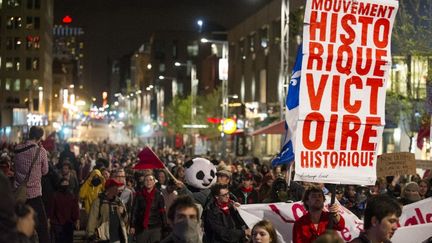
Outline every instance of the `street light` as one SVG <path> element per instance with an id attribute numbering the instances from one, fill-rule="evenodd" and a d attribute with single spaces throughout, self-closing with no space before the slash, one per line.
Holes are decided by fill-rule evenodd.
<path id="1" fill-rule="evenodd" d="M 219 77 L 222 81 L 222 105 L 223 103 L 222 112 L 222 128 L 224 128 L 223 121 L 228 118 L 229 95 L 228 94 L 228 41 L 218 40 L 213 40 L 205 38 L 201 38 L 201 43 L 210 43 L 222 45 L 222 57 L 219 61 Z M 222 158 L 226 158 L 226 135 L 224 129 L 221 133 L 222 141 Z"/>

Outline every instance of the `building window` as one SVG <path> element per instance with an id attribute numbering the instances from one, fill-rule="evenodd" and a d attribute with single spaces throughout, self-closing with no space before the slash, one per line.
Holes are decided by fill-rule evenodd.
<path id="1" fill-rule="evenodd" d="M 38 36 L 34 36 L 28 35 L 26 38 L 26 48 L 27 50 L 34 49 L 39 49 L 40 47 L 40 37 Z"/>
<path id="2" fill-rule="evenodd" d="M 274 21 L 272 24 L 272 35 L 273 41 L 276 45 L 277 44 L 281 42 L 281 22 L 279 19 L 278 21 Z"/>
<path id="3" fill-rule="evenodd" d="M 6 58 L 6 62 L 5 65 L 6 71 L 12 71 L 13 69 L 13 62 L 12 58 Z"/>
<path id="4" fill-rule="evenodd" d="M 26 29 L 32 29 L 34 28 L 33 17 L 29 16 L 27 17 L 26 18 Z"/>
<path id="5" fill-rule="evenodd" d="M 250 34 L 248 43 L 249 47 L 249 52 L 251 53 L 255 52 L 255 47 L 256 37 L 255 33 L 251 34 L 251 36 Z"/>
<path id="6" fill-rule="evenodd" d="M 16 79 L 14 83 L 13 91 L 20 91 L 20 79 Z"/>
<path id="7" fill-rule="evenodd" d="M 8 77 L 5 81 L 5 90 L 10 91 L 11 89 L 12 80 L 9 78 Z"/>
<path id="8" fill-rule="evenodd" d="M 6 25 L 7 29 L 17 29 L 21 28 L 22 24 L 22 20 L 21 17 L 17 17 L 15 16 L 13 17 L 7 17 L 7 21 Z"/>
<path id="9" fill-rule="evenodd" d="M 19 37 L 15 37 L 14 40 L 14 49 L 16 50 L 20 49 L 21 43 L 22 43 Z"/>
<path id="10" fill-rule="evenodd" d="M 35 71 L 39 70 L 40 63 L 39 62 L 39 58 L 33 58 L 32 63 L 32 70 Z"/>
<path id="11" fill-rule="evenodd" d="M 20 58 L 15 58 L 14 61 L 15 70 L 18 71 L 20 70 Z"/>
<path id="12" fill-rule="evenodd" d="M 40 5 L 41 1 L 39 0 L 27 0 L 27 8 L 30 9 L 34 8 L 35 9 L 40 9 Z"/>
<path id="13" fill-rule="evenodd" d="M 8 37 L 6 40 L 6 49 L 8 50 L 12 50 L 13 48 L 13 41 L 12 37 Z"/>
<path id="14" fill-rule="evenodd" d="M 198 44 L 194 43 L 187 46 L 187 52 L 189 57 L 193 57 L 198 56 L 199 50 Z"/>
<path id="15" fill-rule="evenodd" d="M 6 8 L 16 8 L 20 6 L 21 4 L 21 0 L 6 0 Z"/>
<path id="16" fill-rule="evenodd" d="M 26 61 L 26 70 L 31 70 L 31 58 L 28 58 L 27 56 Z"/>
<path id="17" fill-rule="evenodd" d="M 245 45 L 245 41 L 244 38 L 240 40 L 238 45 L 239 51 L 240 56 L 243 60 L 246 59 Z"/>
<path id="18" fill-rule="evenodd" d="M 30 79 L 25 79 L 25 89 L 26 91 L 30 90 L 32 83 Z"/>
<path id="19" fill-rule="evenodd" d="M 268 27 L 265 27 L 260 30 L 260 46 L 265 49 L 266 48 L 268 47 L 269 38 L 268 33 Z"/>
<path id="20" fill-rule="evenodd" d="M 34 28 L 36 29 L 40 29 L 40 17 L 34 17 Z"/>

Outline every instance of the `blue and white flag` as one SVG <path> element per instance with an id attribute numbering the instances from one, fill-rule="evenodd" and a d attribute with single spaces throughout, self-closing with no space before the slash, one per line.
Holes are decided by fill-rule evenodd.
<path id="1" fill-rule="evenodd" d="M 275 166 L 283 164 L 289 164 L 294 161 L 294 146 L 295 142 L 296 132 L 297 123 L 299 115 L 299 102 L 300 84 L 302 61 L 303 54 L 302 49 L 302 44 L 300 44 L 297 53 L 295 64 L 292 73 L 288 88 L 288 93 L 286 99 L 286 106 L 285 117 L 286 121 L 285 125 L 286 131 L 285 135 L 284 144 L 281 151 L 272 161 L 272 166 Z"/>

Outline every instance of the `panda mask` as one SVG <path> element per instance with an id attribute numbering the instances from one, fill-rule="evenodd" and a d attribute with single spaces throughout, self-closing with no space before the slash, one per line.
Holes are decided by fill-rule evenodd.
<path id="1" fill-rule="evenodd" d="M 185 180 L 188 185 L 198 189 L 205 189 L 209 188 L 216 183 L 216 167 L 209 160 L 202 158 L 195 158 L 184 163 L 185 173 Z"/>

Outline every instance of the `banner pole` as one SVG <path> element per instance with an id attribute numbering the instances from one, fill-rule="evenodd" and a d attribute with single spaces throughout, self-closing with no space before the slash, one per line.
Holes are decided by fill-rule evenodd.
<path id="1" fill-rule="evenodd" d="M 331 195 L 330 208 L 335 203 L 336 189 L 336 184 L 330 184 L 329 187 Z M 328 230 L 333 230 L 334 222 L 334 218 L 335 220 L 334 214 L 331 213 L 329 219 L 330 219 L 329 222 L 327 229 Z"/>

